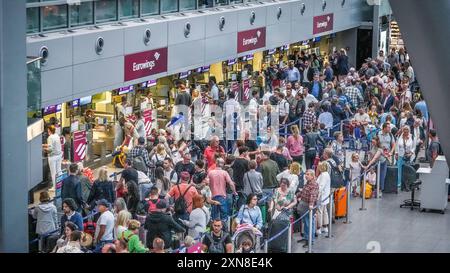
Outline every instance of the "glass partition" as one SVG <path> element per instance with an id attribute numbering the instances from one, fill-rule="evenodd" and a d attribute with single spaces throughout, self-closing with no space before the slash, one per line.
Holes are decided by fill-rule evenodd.
<path id="1" fill-rule="evenodd" d="M 140 17 L 144 17 L 200 9 L 210 8 L 256 1 L 257 0 L 64 0 L 27 0 L 27 33 L 30 34 L 62 30 L 66 29 L 98 24 L 104 24 L 121 20 L 127 20 Z"/>

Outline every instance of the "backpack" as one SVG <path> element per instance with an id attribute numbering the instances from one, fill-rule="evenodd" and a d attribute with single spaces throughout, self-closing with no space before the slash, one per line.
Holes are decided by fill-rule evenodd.
<path id="1" fill-rule="evenodd" d="M 226 237 L 227 239 L 227 234 L 223 232 L 222 233 L 221 239 L 217 242 L 214 240 L 212 235 L 210 234 L 212 233 L 206 233 L 206 237 L 209 239 L 210 243 L 210 245 L 208 249 L 208 253 L 225 253 L 225 249 L 224 244 Z"/>
<path id="2" fill-rule="evenodd" d="M 331 188 L 339 188 L 345 186 L 344 180 L 343 177 L 343 173 L 339 170 L 339 166 L 335 160 L 334 159 L 330 159 L 326 162 L 328 162 L 331 168 L 330 172 L 331 184 L 330 183 Z"/>
<path id="3" fill-rule="evenodd" d="M 162 200 L 158 198 L 156 201 L 157 202 L 152 202 L 155 200 L 148 200 L 148 207 L 149 205 L 148 212 L 150 213 L 155 212 L 157 209 L 157 204 Z"/>
<path id="4" fill-rule="evenodd" d="M 142 153 L 142 151 L 139 155 L 139 156 L 133 158 L 132 164 L 133 168 L 144 173 L 147 173 L 148 171 L 148 169 L 145 163 L 145 161 L 141 153 Z"/>
<path id="5" fill-rule="evenodd" d="M 136 209 L 136 214 L 139 215 L 146 215 L 147 213 L 147 208 L 146 210 L 147 205 L 147 201 L 143 200 L 141 201 L 139 201 Z"/>
<path id="6" fill-rule="evenodd" d="M 162 160 L 159 159 L 157 154 L 155 154 L 156 161 L 155 163 L 155 167 L 163 167 L 163 163 L 165 159 L 164 157 Z"/>
<path id="7" fill-rule="evenodd" d="M 439 147 L 438 150 L 438 155 L 442 155 L 440 156 L 444 155 L 440 142 L 434 141 L 430 143 L 430 145 L 431 147 L 431 144 L 436 143 L 437 143 Z"/>
<path id="8" fill-rule="evenodd" d="M 180 196 L 179 198 L 175 200 L 174 207 L 175 213 L 179 215 L 185 214 L 187 210 L 188 206 L 184 197 L 185 197 L 186 194 L 192 186 L 193 185 L 189 185 L 189 186 L 182 195 L 180 188 L 178 183 L 177 186 L 180 194 Z"/>

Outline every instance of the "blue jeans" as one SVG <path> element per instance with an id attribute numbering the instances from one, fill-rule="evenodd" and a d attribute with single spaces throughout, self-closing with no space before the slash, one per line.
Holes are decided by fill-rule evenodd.
<path id="1" fill-rule="evenodd" d="M 218 218 L 222 220 L 222 221 L 226 223 L 228 216 L 228 212 L 227 201 L 226 197 L 222 196 L 214 196 L 212 199 L 221 203 L 219 206 L 215 205 L 212 207 L 211 219 L 213 220 Z"/>
<path id="2" fill-rule="evenodd" d="M 397 161 L 398 173 L 398 177 L 397 186 L 400 187 L 401 187 L 402 179 L 402 170 L 404 163 L 404 158 L 400 156 L 399 156 Z"/>
<path id="3" fill-rule="evenodd" d="M 102 248 L 107 244 L 113 243 L 115 241 L 111 240 L 107 240 L 103 241 L 103 240 L 99 242 L 96 246 L 93 252 L 96 253 L 100 253 L 102 252 Z"/>
<path id="4" fill-rule="evenodd" d="M 387 172 L 388 163 L 386 160 L 385 162 L 380 164 L 380 190 L 381 192 L 384 191 L 385 184 L 385 180 Z"/>
<path id="5" fill-rule="evenodd" d="M 309 213 L 303 218 L 304 228 L 304 239 L 309 240 Z M 315 214 L 313 210 L 312 228 L 312 242 L 314 242 L 316 229 L 315 224 Z"/>
<path id="6" fill-rule="evenodd" d="M 150 192 L 150 190 L 153 185 L 150 183 L 146 183 L 144 184 L 139 184 L 140 198 L 141 201 L 148 197 Z"/>

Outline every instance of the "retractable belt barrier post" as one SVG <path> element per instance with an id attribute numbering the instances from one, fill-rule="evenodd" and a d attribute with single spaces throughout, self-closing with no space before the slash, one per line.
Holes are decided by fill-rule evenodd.
<path id="1" fill-rule="evenodd" d="M 350 194 L 351 190 L 351 182 L 350 180 L 347 184 L 347 198 L 346 203 L 347 201 L 346 216 L 346 221 L 343 223 L 349 224 L 351 223 L 349 215 L 350 207 L 350 198 L 351 192 Z"/>
<path id="2" fill-rule="evenodd" d="M 287 245 L 288 243 L 287 253 L 292 253 L 292 234 L 293 236 L 292 231 L 292 225 L 290 222 L 288 232 L 288 240 Z"/>
<path id="3" fill-rule="evenodd" d="M 366 183 L 363 178 L 363 188 L 361 193 L 362 201 L 362 202 L 360 210 L 366 210 L 365 205 L 365 197 L 366 187 Z"/>
<path id="4" fill-rule="evenodd" d="M 380 197 L 380 175 L 381 165 L 380 161 L 378 161 L 377 168 L 377 187 L 376 198 L 379 199 Z"/>
<path id="5" fill-rule="evenodd" d="M 330 199 L 329 206 L 328 219 L 329 217 L 328 231 L 328 235 L 326 237 L 331 239 L 332 237 L 332 225 L 333 211 L 334 205 L 333 207 L 334 198 L 334 194 L 332 193 L 331 192 L 329 197 Z"/>
<path id="6" fill-rule="evenodd" d="M 309 228 L 308 245 L 308 249 L 307 253 L 312 253 L 312 244 L 313 236 L 312 238 L 313 226 L 313 209 L 309 209 Z"/>

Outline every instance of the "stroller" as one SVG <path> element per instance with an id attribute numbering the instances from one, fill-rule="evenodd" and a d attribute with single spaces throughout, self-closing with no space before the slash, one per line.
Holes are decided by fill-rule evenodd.
<path id="1" fill-rule="evenodd" d="M 260 231 L 255 229 L 251 224 L 242 224 L 237 227 L 237 228 L 235 233 L 232 238 L 234 242 L 234 246 L 235 252 L 240 250 L 241 246 L 244 241 L 250 241 L 251 245 L 249 249 L 242 252 L 243 253 L 255 253 L 258 248 L 259 248 L 260 244 L 258 238 L 263 236 L 261 235 L 263 235 Z"/>

